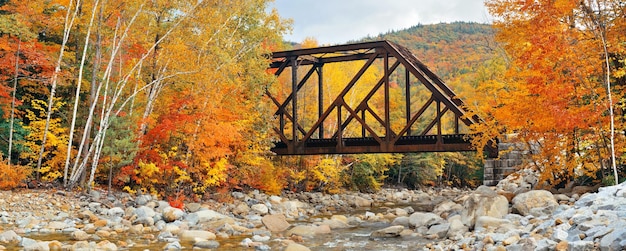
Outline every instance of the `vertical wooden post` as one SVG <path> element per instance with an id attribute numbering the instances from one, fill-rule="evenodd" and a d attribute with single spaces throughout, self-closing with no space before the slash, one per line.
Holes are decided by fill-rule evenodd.
<path id="1" fill-rule="evenodd" d="M 292 58 L 292 90 L 292 140 L 295 146 L 298 139 L 297 133 L 298 133 L 297 127 L 298 123 L 298 116 L 297 111 L 298 105 L 297 107 L 298 101 L 298 95 L 297 91 L 298 91 L 297 85 L 298 81 L 297 76 L 298 65 L 297 57 L 293 57 L 295 58 Z"/>
<path id="2" fill-rule="evenodd" d="M 323 64 L 316 64 L 318 77 L 318 119 L 322 117 L 323 115 L 324 110 L 323 91 L 323 72 L 322 68 Z M 319 125 L 318 134 L 318 138 L 323 140 L 324 136 L 324 122 Z"/>

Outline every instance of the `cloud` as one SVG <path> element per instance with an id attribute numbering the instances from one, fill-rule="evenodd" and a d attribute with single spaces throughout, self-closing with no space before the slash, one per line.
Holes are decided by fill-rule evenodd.
<path id="1" fill-rule="evenodd" d="M 488 23 L 490 19 L 483 4 L 483 0 L 391 0 L 387 1 L 375 0 L 315 0 L 277 0 L 270 6 L 277 8 L 281 17 L 294 19 L 293 34 L 287 35 L 286 39 L 291 41 L 300 42 L 307 37 L 314 37 L 322 44 L 338 44 L 362 38 L 369 35 L 373 36 L 393 30 L 399 30 L 419 24 L 430 24 L 443 22 L 466 21 Z"/>

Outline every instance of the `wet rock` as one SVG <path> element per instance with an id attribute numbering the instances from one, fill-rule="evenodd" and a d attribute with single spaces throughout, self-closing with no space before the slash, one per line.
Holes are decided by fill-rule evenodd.
<path id="1" fill-rule="evenodd" d="M 286 251 L 309 251 L 311 250 L 307 247 L 303 245 L 295 243 L 291 243 L 283 250 Z"/>
<path id="2" fill-rule="evenodd" d="M 274 232 L 281 232 L 287 230 L 290 226 L 290 225 L 286 220 L 285 216 L 281 214 L 277 215 L 268 215 L 264 216 L 261 220 L 263 224 L 269 231 Z"/>
<path id="3" fill-rule="evenodd" d="M 386 228 L 374 231 L 370 234 L 370 238 L 391 238 L 400 236 L 400 234 L 405 228 L 402 226 L 391 226 Z"/>
<path id="4" fill-rule="evenodd" d="M 306 237 L 312 237 L 316 235 L 317 233 L 317 228 L 316 226 L 308 225 L 298 225 L 286 231 L 286 236 L 290 236 L 295 235 Z"/>
<path id="5" fill-rule="evenodd" d="M 182 250 L 183 248 L 181 244 L 177 241 L 176 242 L 168 243 L 162 248 L 165 250 Z"/>
<path id="6" fill-rule="evenodd" d="M 537 217 L 550 214 L 557 208 L 559 204 L 554 197 L 549 191 L 543 190 L 535 190 L 519 194 L 513 199 L 513 208 L 523 216 L 529 215 L 533 215 Z"/>
<path id="7" fill-rule="evenodd" d="M 213 233 L 208 231 L 198 230 L 185 230 L 180 233 L 180 239 L 183 240 L 193 240 L 197 239 L 208 240 L 215 240 L 217 236 Z"/>
<path id="8" fill-rule="evenodd" d="M 258 242 L 265 242 L 269 241 L 271 237 L 269 236 L 253 235 L 252 238 L 253 241 Z"/>
<path id="9" fill-rule="evenodd" d="M 114 251 L 118 250 L 117 245 L 107 240 L 104 240 L 96 244 L 96 250 L 110 251 Z"/>
<path id="10" fill-rule="evenodd" d="M 331 228 L 327 225 L 323 225 L 316 226 L 314 230 L 315 234 L 328 234 L 332 233 L 332 232 Z"/>
<path id="11" fill-rule="evenodd" d="M 25 237 L 22 237 L 19 245 L 22 247 L 33 247 L 33 246 L 37 247 L 38 245 L 37 241 L 33 239 Z M 33 250 L 35 249 L 30 249 Z"/>
<path id="12" fill-rule="evenodd" d="M 78 230 L 71 233 L 70 236 L 72 240 L 82 241 L 86 240 L 90 238 L 90 235 L 85 232 L 81 230 Z"/>
<path id="13" fill-rule="evenodd" d="M 463 209 L 461 213 L 461 217 L 464 224 L 469 227 L 474 227 L 477 218 L 481 216 L 488 216 L 496 218 L 503 218 L 507 213 L 508 215 L 509 205 L 508 200 L 503 196 L 498 194 L 489 188 L 481 185 L 475 192 L 468 196 L 468 197 L 463 204 Z"/>
<path id="14" fill-rule="evenodd" d="M 410 226 L 409 221 L 409 217 L 405 216 L 401 216 L 396 218 L 392 221 L 391 225 L 400 225 L 405 227 L 409 227 Z"/>
<path id="15" fill-rule="evenodd" d="M 62 250 L 63 244 L 59 241 L 54 240 L 54 241 L 47 242 L 48 248 L 50 250 Z"/>
<path id="16" fill-rule="evenodd" d="M 332 229 L 340 229 L 352 227 L 351 225 L 347 224 L 347 222 L 340 220 L 334 219 L 329 219 L 322 221 L 321 225 L 322 224 L 327 225 Z M 345 220 L 347 221 L 347 219 Z"/>
<path id="17" fill-rule="evenodd" d="M 217 249 L 220 245 L 220 243 L 216 241 L 210 240 L 212 241 L 200 241 L 193 244 L 194 250 L 195 248 L 206 249 Z"/>
<path id="18" fill-rule="evenodd" d="M 433 213 L 429 213 L 415 212 L 409 217 L 409 224 L 411 227 L 418 228 L 423 226 L 428 228 L 432 225 L 445 222 L 440 216 Z"/>
<path id="19" fill-rule="evenodd" d="M 450 224 L 448 223 L 444 223 L 440 224 L 437 224 L 430 227 L 426 234 L 430 236 L 437 236 L 437 238 L 442 238 L 446 236 L 450 228 Z"/>
<path id="20" fill-rule="evenodd" d="M 16 232 L 12 230 L 7 230 L 9 231 L 5 231 L 0 234 L 0 242 L 7 243 L 15 242 L 19 242 L 21 239 L 21 238 Z"/>

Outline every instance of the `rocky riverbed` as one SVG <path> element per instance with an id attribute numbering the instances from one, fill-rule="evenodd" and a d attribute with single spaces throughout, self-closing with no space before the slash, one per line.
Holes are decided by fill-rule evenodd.
<path id="1" fill-rule="evenodd" d="M 188 249 L 243 250 L 494 250 L 624 250 L 626 242 L 626 184 L 600 188 L 598 192 L 588 192 L 589 188 L 581 187 L 555 194 L 544 190 L 530 190 L 537 180 L 531 175 L 511 176 L 496 187 L 480 187 L 473 191 L 452 188 L 417 190 L 402 190 L 386 189 L 375 194 L 347 193 L 339 195 L 327 195 L 319 193 L 286 193 L 279 196 L 271 196 L 255 191 L 246 193 L 233 192 L 229 203 L 210 201 L 186 204 L 184 209 L 173 208 L 166 202 L 149 195 L 131 196 L 122 192 L 107 196 L 106 192 L 93 191 L 88 194 L 48 190 L 0 191 L 0 249 L 15 250 L 175 250 Z"/>

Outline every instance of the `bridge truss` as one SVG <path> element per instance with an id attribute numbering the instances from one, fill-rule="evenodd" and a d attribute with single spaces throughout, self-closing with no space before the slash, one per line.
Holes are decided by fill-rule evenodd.
<path id="1" fill-rule="evenodd" d="M 276 120 L 274 130 L 280 140 L 272 150 L 279 155 L 375 153 L 440 152 L 474 151 L 466 135 L 469 125 L 482 122 L 479 117 L 468 115 L 463 103 L 447 85 L 406 48 L 389 41 L 375 41 L 362 43 L 274 52 L 269 69 L 277 76 L 289 83 L 280 90 L 273 88 L 266 90 L 266 94 L 274 104 Z M 329 64 L 355 61 L 364 62 L 356 72 L 344 73 L 352 76 L 347 83 L 325 83 L 329 73 L 324 71 Z M 379 72 L 376 81 L 366 81 L 364 76 L 369 72 Z M 391 101 L 393 91 L 403 91 L 402 100 Z M 488 146 L 485 152 L 492 156 L 497 156 L 497 148 Z M 428 98 L 417 99 L 417 92 L 430 94 Z M 363 93 L 358 101 L 354 102 L 354 92 Z M 305 99 L 312 96 L 318 96 L 314 103 Z M 331 87 L 336 90 L 328 100 Z"/>

